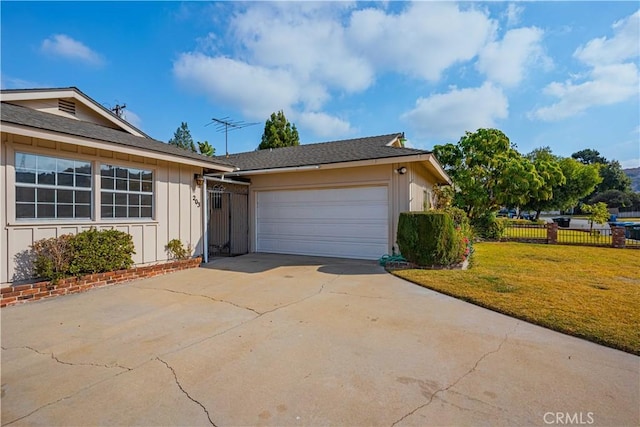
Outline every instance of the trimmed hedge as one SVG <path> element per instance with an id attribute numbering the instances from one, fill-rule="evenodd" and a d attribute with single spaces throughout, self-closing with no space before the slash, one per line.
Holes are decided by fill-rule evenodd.
<path id="1" fill-rule="evenodd" d="M 57 238 L 43 239 L 35 242 L 31 247 L 34 257 L 34 272 L 36 277 L 51 280 L 55 283 L 60 279 L 69 276 L 120 270 L 130 268 L 133 264 L 134 245 L 131 235 L 117 230 L 97 230 L 93 228 L 74 235 L 62 235 Z"/>
<path id="2" fill-rule="evenodd" d="M 497 218 L 494 212 L 489 212 L 479 217 L 472 219 L 471 224 L 475 235 L 484 239 L 495 240 L 499 240 L 504 233 L 505 228 L 505 224 L 502 220 Z"/>
<path id="3" fill-rule="evenodd" d="M 135 254 L 132 236 L 127 233 L 113 229 L 99 230 L 94 228 L 82 232 L 72 237 L 71 241 L 72 253 L 72 258 L 69 269 L 70 275 L 76 275 L 90 273 L 96 273 L 126 269 L 133 265 L 132 254 Z"/>
<path id="4" fill-rule="evenodd" d="M 404 212 L 399 215 L 397 242 L 401 253 L 408 261 L 421 266 L 449 266 L 460 263 L 464 258 L 466 248 L 463 235 L 456 228 L 451 215 L 445 212 L 429 211 L 425 212 Z"/>

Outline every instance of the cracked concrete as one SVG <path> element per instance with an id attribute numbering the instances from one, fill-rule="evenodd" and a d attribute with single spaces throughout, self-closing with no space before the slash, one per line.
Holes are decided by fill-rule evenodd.
<path id="1" fill-rule="evenodd" d="M 392 427 L 402 422 L 407 418 L 430 405 L 436 396 L 449 390 L 457 385 L 463 379 L 475 371 L 479 364 L 488 356 L 499 352 L 502 347 L 507 340 L 510 333 L 514 333 L 519 323 L 519 322 L 514 325 L 513 330 L 505 335 L 498 345 L 496 349 L 486 352 L 478 358 L 470 369 L 447 386 L 443 388 L 440 388 L 431 394 L 426 402 L 412 410 L 393 423 Z M 458 407 L 465 410 L 467 408 Z"/>
<path id="2" fill-rule="evenodd" d="M 111 365 L 103 364 L 99 364 L 87 362 L 88 363 L 78 362 L 69 362 L 62 360 L 55 356 L 54 352 L 43 352 L 32 347 L 28 346 L 19 347 L 7 348 L 3 346 L 1 350 L 27 349 L 44 356 L 48 356 L 54 360 L 58 363 L 73 366 L 89 366 L 109 368 L 117 368 L 127 370 L 133 370 L 130 368 L 116 364 L 109 364 Z"/>
<path id="3" fill-rule="evenodd" d="M 256 254 L 214 261 L 206 267 L 2 310 L 2 425 L 359 425 L 544 425 L 545 411 L 592 412 L 596 425 L 639 425 L 638 402 L 640 398 L 640 358 L 541 328 L 435 293 L 393 277 L 371 262 Z"/>
<path id="4" fill-rule="evenodd" d="M 204 298 L 208 299 L 212 301 L 222 303 L 229 304 L 235 307 L 251 311 L 258 315 L 263 314 L 250 307 L 246 307 L 238 304 L 233 303 L 233 302 L 215 298 L 207 295 L 196 294 L 187 292 L 182 292 L 170 289 L 164 288 L 147 288 L 143 286 L 136 286 L 141 289 L 156 290 L 160 290 L 173 293 L 195 297 Z"/>
<path id="5" fill-rule="evenodd" d="M 216 427 L 216 425 L 211 419 L 211 417 L 206 407 L 201 403 L 197 400 L 192 397 L 183 387 L 180 382 L 175 371 L 167 362 L 157 356 L 156 359 L 165 365 L 172 373 L 176 384 L 185 395 L 190 400 L 202 408 L 206 415 L 209 422 L 212 426 Z"/>

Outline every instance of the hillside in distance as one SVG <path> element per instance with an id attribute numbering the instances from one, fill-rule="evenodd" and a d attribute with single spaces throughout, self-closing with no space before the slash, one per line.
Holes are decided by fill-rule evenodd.
<path id="1" fill-rule="evenodd" d="M 638 168 L 634 168 L 624 169 L 624 172 L 630 177 L 632 182 L 631 185 L 633 191 L 636 192 L 640 192 L 640 167 L 636 167 Z"/>

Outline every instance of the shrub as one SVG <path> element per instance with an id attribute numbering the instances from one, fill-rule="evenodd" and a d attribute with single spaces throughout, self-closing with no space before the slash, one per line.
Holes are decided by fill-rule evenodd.
<path id="1" fill-rule="evenodd" d="M 463 236 L 455 227 L 454 222 L 450 214 L 440 211 L 430 211 L 426 212 L 402 212 L 399 218 L 397 242 L 401 253 L 407 260 L 421 266 L 450 266 L 463 261 L 466 248 L 463 241 Z"/>
<path id="2" fill-rule="evenodd" d="M 133 264 L 132 256 L 135 252 L 132 236 L 127 233 L 116 230 L 98 230 L 94 228 L 82 232 L 73 237 L 71 243 L 73 251 L 73 256 L 69 271 L 72 275 L 76 275 L 88 273 L 95 273 L 125 269 L 130 268 Z"/>
<path id="3" fill-rule="evenodd" d="M 168 252 L 170 257 L 174 259 L 185 259 L 189 257 L 192 249 L 190 244 L 185 247 L 182 242 L 178 239 L 171 239 L 165 247 L 166 251 Z"/>
<path id="4" fill-rule="evenodd" d="M 490 212 L 473 219 L 471 224 L 475 235 L 483 239 L 496 240 L 500 239 L 504 233 L 505 225 L 504 220 L 496 218 L 495 213 Z"/>
<path id="5" fill-rule="evenodd" d="M 55 282 L 69 274 L 69 266 L 72 260 L 73 253 L 71 243 L 73 235 L 67 234 L 54 238 L 42 239 L 35 242 L 31 245 L 31 249 L 34 255 L 33 268 L 35 276 Z"/>
<path id="6" fill-rule="evenodd" d="M 34 254 L 34 273 L 36 277 L 50 280 L 55 283 L 60 279 L 68 276 L 111 271 L 129 268 L 134 264 L 131 255 L 135 253 L 132 238 L 129 234 L 115 230 L 97 230 L 93 228 L 75 235 L 67 234 L 55 238 L 43 239 L 35 242 L 31 247 Z"/>
<path id="7" fill-rule="evenodd" d="M 546 223 L 544 220 L 535 220 L 508 218 L 497 218 L 497 220 L 505 226 L 508 225 L 542 225 Z"/>

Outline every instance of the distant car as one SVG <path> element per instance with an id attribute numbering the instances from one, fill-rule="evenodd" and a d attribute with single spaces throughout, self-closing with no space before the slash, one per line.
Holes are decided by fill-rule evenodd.
<path id="1" fill-rule="evenodd" d="M 502 210 L 501 208 L 497 215 L 499 217 L 503 217 L 514 218 L 516 215 L 516 210 L 514 209 L 509 209 L 503 208 Z"/>

